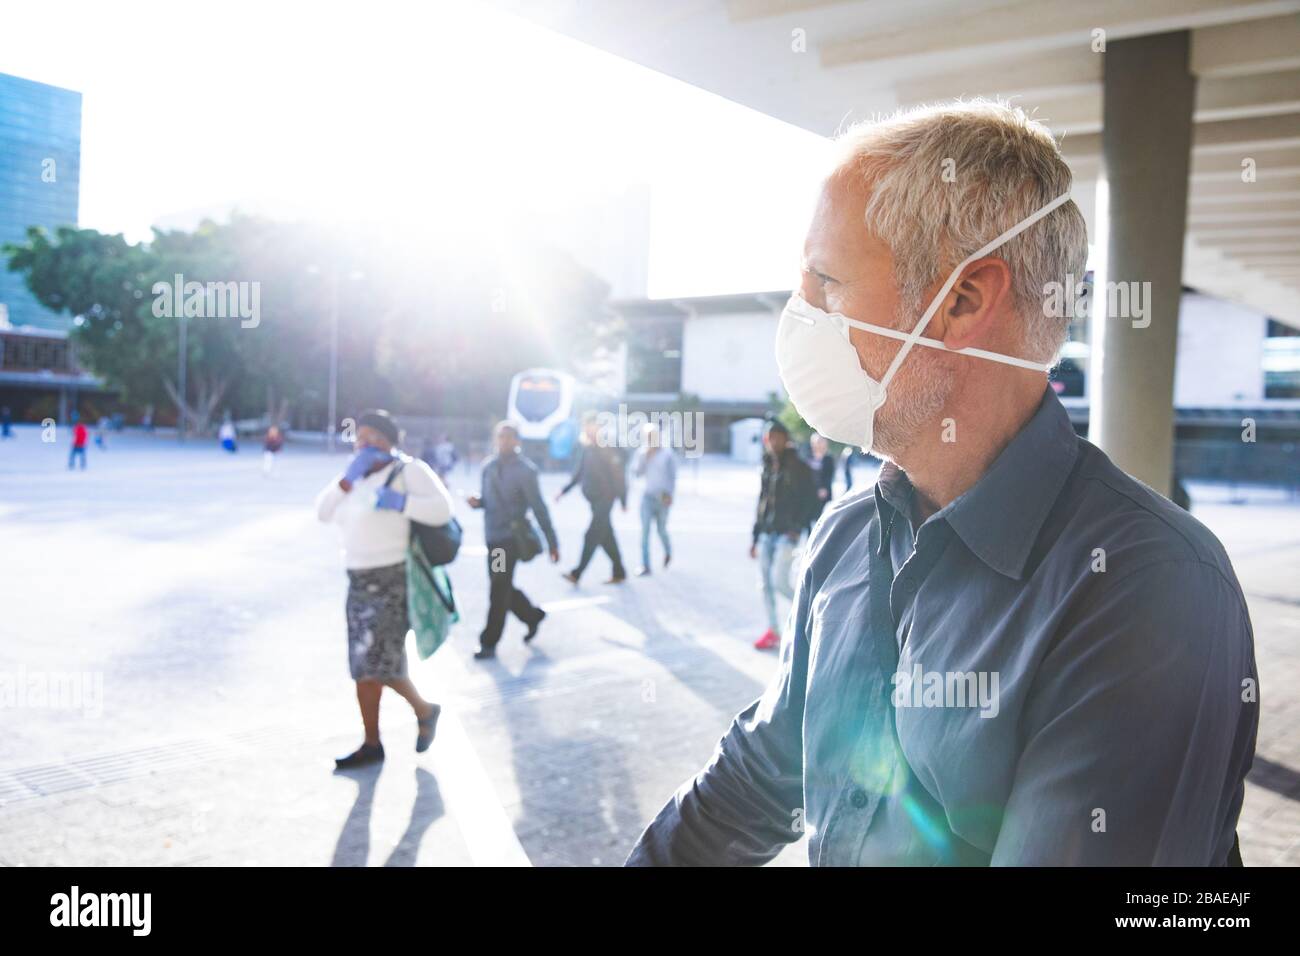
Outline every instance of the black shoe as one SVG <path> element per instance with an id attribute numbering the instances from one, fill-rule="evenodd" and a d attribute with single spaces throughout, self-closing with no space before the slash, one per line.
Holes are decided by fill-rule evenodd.
<path id="1" fill-rule="evenodd" d="M 481 647 L 473 656 L 475 660 L 486 660 L 496 658 L 495 647 Z"/>
<path id="2" fill-rule="evenodd" d="M 358 750 L 344 757 L 336 758 L 336 770 L 343 770 L 355 769 L 383 762 L 385 758 L 384 750 L 382 744 L 371 745 L 363 744 Z"/>
<path id="3" fill-rule="evenodd" d="M 433 741 L 435 735 L 437 722 L 442 708 L 435 703 L 431 714 L 427 719 L 417 720 L 418 734 L 415 748 L 417 753 L 426 751 Z"/>
<path id="4" fill-rule="evenodd" d="M 536 636 L 540 625 L 546 616 L 545 612 L 539 608 L 538 615 L 528 629 L 523 639 L 525 643 L 531 642 Z"/>
<path id="5" fill-rule="evenodd" d="M 663 562 L 663 567 L 666 568 L 669 566 L 671 559 L 671 554 L 665 554 Z"/>

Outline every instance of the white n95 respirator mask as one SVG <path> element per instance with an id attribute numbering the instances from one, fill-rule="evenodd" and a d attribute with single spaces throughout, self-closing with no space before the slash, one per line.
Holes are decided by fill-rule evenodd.
<path id="1" fill-rule="evenodd" d="M 955 267 L 910 334 L 888 327 L 861 322 L 839 313 L 828 313 L 810 304 L 796 291 L 781 314 L 776 340 L 776 361 L 783 386 L 801 416 L 816 430 L 829 439 L 871 451 L 876 411 L 887 401 L 887 387 L 914 344 L 977 357 L 1034 370 L 1047 371 L 1050 365 L 974 348 L 948 349 L 941 341 L 922 337 L 927 325 L 966 266 L 994 250 L 1069 200 L 1067 193 L 1052 201 L 962 261 Z M 898 339 L 904 342 L 879 382 L 862 368 L 848 334 L 851 327 Z"/>

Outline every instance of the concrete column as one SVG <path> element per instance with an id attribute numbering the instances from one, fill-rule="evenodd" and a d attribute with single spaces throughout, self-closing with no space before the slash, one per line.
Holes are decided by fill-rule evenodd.
<path id="1" fill-rule="evenodd" d="M 1089 438 L 1101 447 L 1120 467 L 1165 495 L 1170 492 L 1173 460 L 1173 391 L 1195 85 L 1189 66 L 1190 33 L 1184 31 L 1108 42 L 1104 57 L 1103 161 L 1109 188 L 1109 238 L 1096 237 L 1108 243 L 1107 288 L 1096 289 L 1092 338 L 1094 349 Z M 1124 314 L 1107 314 L 1107 289 L 1127 289 L 1129 308 Z M 1135 300 L 1148 308 L 1144 319 L 1133 308 Z M 1122 307 L 1124 297 L 1117 295 L 1114 302 Z"/>

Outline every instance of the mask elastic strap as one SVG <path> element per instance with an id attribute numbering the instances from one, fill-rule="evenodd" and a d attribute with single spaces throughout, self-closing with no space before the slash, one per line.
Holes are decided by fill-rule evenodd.
<path id="1" fill-rule="evenodd" d="M 966 266 L 983 257 L 1035 223 L 1069 200 L 1071 195 L 1067 193 L 1058 197 L 969 256 L 956 266 L 913 330 L 905 336 L 904 342 L 881 380 L 882 387 L 887 386 L 912 347 L 920 338 L 934 314 Z M 1000 361 L 1010 358 L 996 353 L 987 353 L 987 357 L 997 355 Z M 964 349 L 951 351 L 968 352 Z"/>
<path id="2" fill-rule="evenodd" d="M 950 349 L 941 341 L 925 337 L 912 338 L 911 334 L 894 329 L 873 325 L 844 317 L 844 320 L 848 325 L 884 336 L 905 341 L 911 340 L 914 344 L 945 351 L 955 354 L 970 355 L 1036 371 L 1046 372 L 1051 369 L 1051 365 L 972 347 L 957 349 Z"/>

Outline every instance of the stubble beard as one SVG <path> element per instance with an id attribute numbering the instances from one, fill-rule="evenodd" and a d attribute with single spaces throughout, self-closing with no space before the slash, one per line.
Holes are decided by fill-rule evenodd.
<path id="1" fill-rule="evenodd" d="M 885 460 L 896 461 L 928 429 L 934 427 L 940 412 L 945 408 L 955 387 L 953 356 L 922 346 L 914 346 L 903 361 L 888 388 L 888 396 L 883 406 L 877 410 L 874 421 L 872 453 Z M 909 332 L 919 317 L 919 303 L 909 303 L 900 307 L 894 326 Z"/>

